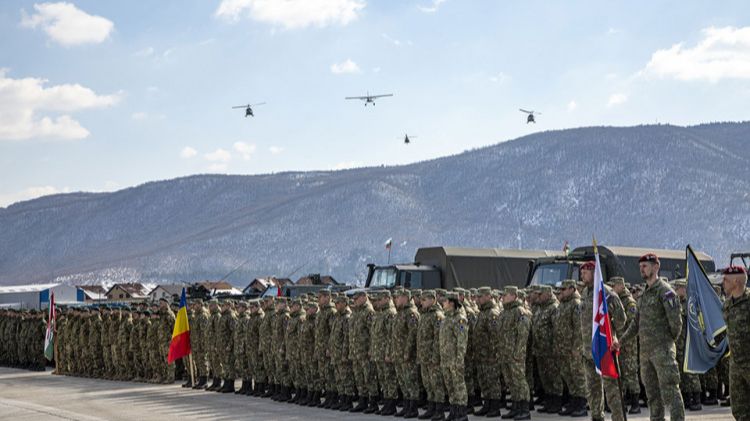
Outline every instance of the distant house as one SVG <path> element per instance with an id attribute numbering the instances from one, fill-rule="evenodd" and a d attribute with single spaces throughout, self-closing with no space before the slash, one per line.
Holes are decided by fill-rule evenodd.
<path id="1" fill-rule="evenodd" d="M 187 288 L 189 285 L 179 284 L 165 284 L 163 285 L 158 285 L 154 288 L 148 293 L 149 300 L 154 301 L 158 301 L 163 298 L 169 301 L 174 302 L 179 302 L 183 288 Z"/>
<path id="2" fill-rule="evenodd" d="M 321 276 L 317 274 L 313 274 L 311 275 L 303 276 L 297 280 L 296 285 L 340 285 L 332 276 Z"/>
<path id="3" fill-rule="evenodd" d="M 88 302 L 106 300 L 107 298 L 107 291 L 100 285 L 80 285 L 76 286 L 83 293 L 84 302 Z"/>
<path id="4" fill-rule="evenodd" d="M 269 287 L 282 287 L 288 285 L 293 284 L 290 278 L 283 278 L 270 277 L 266 278 L 256 278 L 247 286 L 243 289 L 242 293 L 246 295 L 258 295 L 262 293 Z"/>
<path id="5" fill-rule="evenodd" d="M 193 289 L 198 293 L 192 295 L 203 296 L 232 295 L 241 295 L 243 292 L 233 286 L 229 282 L 223 281 L 202 281 L 204 282 L 199 282 L 193 285 Z"/>
<path id="6" fill-rule="evenodd" d="M 148 292 L 142 284 L 138 283 L 120 283 L 118 284 L 114 284 L 106 293 L 107 299 L 110 301 L 142 301 L 146 300 L 148 296 Z"/>

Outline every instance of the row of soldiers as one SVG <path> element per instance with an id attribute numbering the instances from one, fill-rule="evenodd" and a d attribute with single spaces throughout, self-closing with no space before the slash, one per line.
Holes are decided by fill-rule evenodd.
<path id="1" fill-rule="evenodd" d="M 46 361 L 43 354 L 44 341 L 47 323 L 43 312 L 35 310 L 0 309 L 0 365 L 10 367 L 41 371 L 45 369 Z"/>

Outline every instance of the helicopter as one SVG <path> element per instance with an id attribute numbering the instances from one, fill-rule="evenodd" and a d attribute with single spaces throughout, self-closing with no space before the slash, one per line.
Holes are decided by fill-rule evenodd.
<path id="1" fill-rule="evenodd" d="M 404 144 L 408 144 L 407 145 L 411 143 L 411 139 L 417 138 L 417 136 L 412 136 L 411 138 L 407 135 L 409 134 L 405 134 L 404 140 Z"/>
<path id="2" fill-rule="evenodd" d="M 346 100 L 357 99 L 365 101 L 364 105 L 367 106 L 368 103 L 372 103 L 373 106 L 375 106 L 375 99 L 385 97 L 392 97 L 393 95 L 394 94 L 389 94 L 371 95 L 367 91 L 367 95 L 363 96 L 345 97 Z"/>
<path id="3" fill-rule="evenodd" d="M 536 123 L 534 116 L 535 115 L 541 115 L 542 113 L 534 111 L 530 111 L 522 109 L 518 109 L 522 112 L 528 114 L 527 119 L 527 124 L 530 123 Z"/>
<path id="4" fill-rule="evenodd" d="M 231 107 L 234 109 L 245 108 L 245 117 L 254 117 L 254 113 L 253 112 L 252 107 L 256 106 L 263 105 L 266 103 L 264 102 L 261 103 L 251 104 L 236 106 Z"/>

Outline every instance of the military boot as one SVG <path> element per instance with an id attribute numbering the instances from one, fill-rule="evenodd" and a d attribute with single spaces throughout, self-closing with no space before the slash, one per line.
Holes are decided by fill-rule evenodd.
<path id="1" fill-rule="evenodd" d="M 279 399 L 280 402 L 288 402 L 292 399 L 291 392 L 291 388 L 287 386 L 283 386 L 281 389 L 281 393 Z"/>
<path id="2" fill-rule="evenodd" d="M 378 415 L 385 416 L 392 416 L 396 414 L 396 403 L 394 399 L 386 399 L 383 407 L 378 413 Z"/>
<path id="3" fill-rule="evenodd" d="M 353 396 L 347 395 L 342 395 L 338 410 L 342 412 L 352 412 L 352 409 L 354 409 L 353 404 Z"/>
<path id="4" fill-rule="evenodd" d="M 571 412 L 568 414 L 572 417 L 587 417 L 588 415 L 587 406 L 587 402 L 586 398 L 580 397 L 572 397 L 571 400 L 572 402 L 570 408 L 572 408 Z"/>
<path id="5" fill-rule="evenodd" d="M 323 406 L 323 408 L 330 409 L 331 409 L 333 405 L 338 402 L 339 398 L 339 397 L 338 393 L 332 391 L 329 396 L 328 392 L 327 394 L 326 401 Z"/>
<path id="6" fill-rule="evenodd" d="M 218 391 L 221 393 L 234 393 L 235 391 L 235 384 L 234 386 L 235 379 L 233 378 L 229 378 L 224 380 L 224 384 L 222 388 Z"/>
<path id="7" fill-rule="evenodd" d="M 500 416 L 501 414 L 501 404 L 499 399 L 494 399 L 490 400 L 489 410 L 486 414 L 487 419 L 488 418 L 495 418 Z"/>
<path id="8" fill-rule="evenodd" d="M 407 411 L 405 412 L 404 417 L 406 419 L 417 418 L 419 415 L 418 410 L 419 404 L 417 400 L 409 400 L 406 407 Z"/>
<path id="9" fill-rule="evenodd" d="M 475 410 L 472 414 L 479 416 L 485 416 L 490 410 L 490 399 L 484 399 L 484 401 L 482 406 L 479 410 Z"/>
<path id="10" fill-rule="evenodd" d="M 446 405 L 441 402 L 435 404 L 435 410 L 433 416 L 429 419 L 432 421 L 444 421 L 445 419 L 445 415 Z"/>
<path id="11" fill-rule="evenodd" d="M 356 413 L 364 411 L 368 406 L 368 398 L 364 397 L 360 397 L 357 406 L 354 407 L 350 409 L 350 412 Z"/>
<path id="12" fill-rule="evenodd" d="M 281 394 L 282 386 L 280 385 L 274 385 L 273 388 L 273 394 L 271 397 L 272 400 L 277 401 L 279 400 Z"/>
<path id="13" fill-rule="evenodd" d="M 530 412 L 529 408 L 530 408 L 530 401 L 521 401 L 518 405 L 518 411 L 513 418 L 515 421 L 520 420 L 531 420 Z"/>
<path id="14" fill-rule="evenodd" d="M 180 386 L 183 388 L 192 388 L 193 384 L 192 379 L 191 377 L 188 377 L 187 381 Z"/>
<path id="15" fill-rule="evenodd" d="M 312 407 L 316 407 L 320 405 L 320 391 L 313 391 L 312 394 L 308 400 L 308 402 L 306 406 Z"/>
<path id="16" fill-rule="evenodd" d="M 552 414 L 557 414 L 561 410 L 562 402 L 562 396 L 554 395 L 548 395 L 548 401 L 544 408 L 544 412 Z"/>
<path id="17" fill-rule="evenodd" d="M 456 408 L 456 414 L 455 421 L 468 421 L 467 412 L 468 412 L 467 407 L 468 406 L 462 405 L 457 405 Z"/>
<path id="18" fill-rule="evenodd" d="M 446 421 L 455 421 L 457 416 L 457 405 L 455 405 L 451 404 L 449 407 L 449 413 L 447 417 L 446 416 Z"/>
<path id="19" fill-rule="evenodd" d="M 702 410 L 702 406 L 700 400 L 700 394 L 698 393 L 691 393 L 687 395 L 686 405 L 687 409 L 691 411 L 698 411 Z"/>
<path id="20" fill-rule="evenodd" d="M 204 389 L 206 386 L 207 381 L 207 377 L 205 376 L 199 376 L 198 381 L 192 388 L 195 389 Z"/>
<path id="21" fill-rule="evenodd" d="M 639 414 L 642 412 L 641 411 L 638 394 L 634 393 L 630 393 L 632 394 L 629 394 L 629 400 L 630 408 L 628 412 L 628 414 Z"/>
<path id="22" fill-rule="evenodd" d="M 213 377 L 212 382 L 212 384 L 204 390 L 210 391 L 214 391 L 219 388 L 221 387 L 221 379 L 218 377 Z"/>
<path id="23" fill-rule="evenodd" d="M 417 417 L 419 419 L 431 419 L 431 417 L 435 414 L 436 406 L 437 404 L 433 402 L 428 402 L 427 407 L 425 412 Z"/>
<path id="24" fill-rule="evenodd" d="M 370 396 L 368 400 L 368 406 L 363 412 L 363 413 L 368 414 L 373 414 L 379 411 L 378 401 L 378 397 L 376 396 Z"/>
<path id="25" fill-rule="evenodd" d="M 404 399 L 402 403 L 403 403 L 402 409 L 395 413 L 394 416 L 399 417 L 403 417 L 406 413 L 408 410 L 409 404 L 409 400 Z"/>
<path id="26" fill-rule="evenodd" d="M 244 394 L 248 385 L 245 379 L 242 379 L 241 387 L 238 390 L 234 391 L 234 394 Z"/>
<path id="27" fill-rule="evenodd" d="M 501 416 L 502 419 L 512 419 L 517 415 L 519 403 L 515 401 L 513 401 L 511 409 L 509 412 Z"/>
<path id="28" fill-rule="evenodd" d="M 718 401 L 717 397 L 716 392 L 715 390 L 708 390 L 708 395 L 703 403 L 705 405 L 709 406 L 718 405 Z"/>
<path id="29" fill-rule="evenodd" d="M 298 395 L 295 399 L 295 403 L 298 405 L 305 406 L 309 399 L 308 392 L 309 394 L 308 389 L 298 389 Z"/>
<path id="30" fill-rule="evenodd" d="M 268 398 L 273 396 L 275 393 L 275 385 L 272 383 L 268 383 L 264 385 L 266 388 L 265 392 L 259 397 L 265 398 Z"/>
<path id="31" fill-rule="evenodd" d="M 296 388 L 292 388 L 290 393 L 291 397 L 288 401 L 288 403 L 290 403 L 294 404 L 298 402 L 300 393 L 300 389 Z"/>

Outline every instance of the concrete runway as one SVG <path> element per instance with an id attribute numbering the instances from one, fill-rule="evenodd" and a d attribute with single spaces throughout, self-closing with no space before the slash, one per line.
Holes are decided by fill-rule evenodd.
<path id="1" fill-rule="evenodd" d="M 379 420 L 396 418 L 347 413 L 280 403 L 267 399 L 182 389 L 178 384 L 166 386 L 50 375 L 50 372 L 32 372 L 0 367 L 0 420 L 124 420 L 128 421 L 154 420 L 158 421 L 181 420 L 310 420 L 337 420 L 341 419 L 362 420 Z M 697 413 L 688 413 L 688 420 L 733 420 L 729 409 L 715 406 Z M 532 419 L 543 420 L 573 419 L 532 412 Z M 628 420 L 648 420 L 647 410 L 640 415 Z M 475 419 L 485 419 L 485 417 L 469 417 Z"/>

